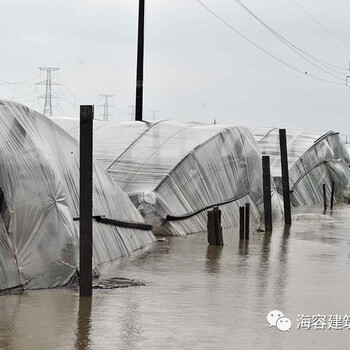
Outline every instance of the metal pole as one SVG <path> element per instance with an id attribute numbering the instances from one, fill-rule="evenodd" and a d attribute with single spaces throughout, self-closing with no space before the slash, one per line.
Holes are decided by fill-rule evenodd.
<path id="1" fill-rule="evenodd" d="M 326 186 L 327 185 L 323 184 L 323 197 L 324 207 L 324 211 L 328 210 L 327 209 L 327 197 L 326 190 Z"/>
<path id="2" fill-rule="evenodd" d="M 335 184 L 334 180 L 333 182 L 332 180 L 331 195 L 331 200 L 330 209 L 333 210 L 334 202 L 335 185 Z"/>
<path id="3" fill-rule="evenodd" d="M 288 157 L 287 149 L 286 130 L 284 129 L 279 129 L 280 151 L 281 159 L 282 181 L 283 192 L 284 210 L 284 219 L 287 226 L 292 224 L 291 214 L 290 195 L 289 180 Z"/>
<path id="4" fill-rule="evenodd" d="M 239 234 L 240 240 L 244 240 L 244 226 L 245 214 L 245 210 L 244 206 L 239 208 L 239 225 Z"/>
<path id="5" fill-rule="evenodd" d="M 80 296 L 92 296 L 92 264 L 93 242 L 92 212 L 93 190 L 93 161 L 92 157 L 93 149 L 93 123 L 94 107 L 91 105 L 80 106 L 80 290 Z"/>
<path id="6" fill-rule="evenodd" d="M 250 203 L 246 203 L 245 206 L 245 240 L 249 240 L 250 232 Z"/>
<path id="7" fill-rule="evenodd" d="M 139 0 L 139 6 L 138 29 L 138 36 L 137 59 L 137 65 L 136 88 L 136 98 L 135 119 L 137 121 L 142 121 L 143 117 L 143 80 L 144 58 L 144 28 L 145 6 L 145 0 Z"/>
<path id="8" fill-rule="evenodd" d="M 271 194 L 271 184 L 270 163 L 270 157 L 268 156 L 263 156 L 262 159 L 263 184 L 263 190 L 264 208 L 265 230 L 267 232 L 272 232 L 272 215 Z"/>

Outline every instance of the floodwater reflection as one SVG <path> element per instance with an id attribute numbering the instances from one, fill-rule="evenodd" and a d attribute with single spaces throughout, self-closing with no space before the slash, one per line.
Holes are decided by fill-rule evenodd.
<path id="1" fill-rule="evenodd" d="M 102 278 L 118 277 L 145 281 L 145 286 L 106 290 L 94 290 L 93 299 L 79 297 L 75 289 L 62 289 L 26 292 L 22 295 L 10 295 L 0 296 L 0 348 L 11 350 L 58 349 L 62 350 L 81 349 L 120 349 L 124 350 L 203 349 L 312 349 L 348 348 L 349 331 L 305 331 L 296 329 L 298 314 L 349 314 L 350 306 L 349 292 L 350 288 L 349 251 L 350 243 L 350 210 L 348 206 L 334 208 L 331 222 L 326 215 L 323 221 L 294 221 L 291 228 L 276 224 L 272 233 L 252 233 L 249 241 L 239 242 L 237 229 L 224 232 L 225 247 L 208 247 L 206 232 L 185 237 L 170 237 L 167 242 L 157 243 L 109 265 L 101 267 Z M 292 321 L 291 332 L 281 332 L 266 323 L 266 314 L 277 308 Z"/>
<path id="2" fill-rule="evenodd" d="M 238 246 L 238 251 L 239 255 L 243 256 L 247 256 L 249 253 L 249 240 L 240 240 Z"/>
<path id="3" fill-rule="evenodd" d="M 21 306 L 22 293 L 16 295 L 12 295 L 8 297 L 6 295 L 6 302 L 2 301 L 1 297 L 5 297 L 0 295 L 0 349 L 11 349 L 14 347 L 13 343 L 13 339 L 15 339 L 17 331 L 16 322 Z"/>
<path id="4" fill-rule="evenodd" d="M 223 246 L 209 246 L 207 247 L 206 258 L 206 268 L 209 273 L 216 273 L 220 272 L 220 259 L 222 254 L 223 248 Z"/>
<path id="5" fill-rule="evenodd" d="M 283 228 L 282 235 L 280 240 L 280 244 L 277 261 L 277 271 L 275 279 L 275 287 L 274 287 L 276 302 L 277 305 L 282 305 L 285 299 L 285 292 L 288 280 L 288 248 L 291 230 L 291 226 L 286 226 Z"/>
<path id="6" fill-rule="evenodd" d="M 272 232 L 266 232 L 261 235 L 263 235 L 261 247 L 260 252 L 260 261 L 258 269 L 256 269 L 256 273 L 258 282 L 258 287 L 257 292 L 260 299 L 265 297 L 266 290 L 270 281 L 269 268 L 270 270 L 270 254 L 271 246 Z"/>
<path id="7" fill-rule="evenodd" d="M 79 304 L 77 324 L 76 335 L 75 348 L 79 350 L 92 349 L 91 340 L 91 319 L 92 301 L 92 297 L 79 297 Z"/>

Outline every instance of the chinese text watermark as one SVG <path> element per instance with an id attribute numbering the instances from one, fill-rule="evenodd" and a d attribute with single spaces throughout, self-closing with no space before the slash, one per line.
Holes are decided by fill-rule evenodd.
<path id="1" fill-rule="evenodd" d="M 320 314 L 311 315 L 303 314 L 298 314 L 296 330 L 301 330 L 350 330 L 350 315 L 348 314 L 343 315 L 337 314 L 332 315 Z M 281 311 L 277 310 L 273 310 L 267 314 L 267 321 L 271 327 L 275 327 L 281 331 L 285 332 L 290 330 L 292 326 L 291 320 L 284 315 Z"/>

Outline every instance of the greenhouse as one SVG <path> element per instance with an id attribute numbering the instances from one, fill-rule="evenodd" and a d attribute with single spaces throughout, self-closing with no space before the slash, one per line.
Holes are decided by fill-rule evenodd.
<path id="1" fill-rule="evenodd" d="M 78 268 L 79 238 L 79 146 L 76 140 L 44 116 L 17 103 L 0 101 L 0 114 L 2 122 L 0 126 L 0 212 L 0 290 L 22 287 L 27 289 L 46 288 L 65 285 L 74 277 Z M 110 225 L 94 220 L 93 225 L 94 233 L 93 262 L 95 268 L 104 263 L 118 258 L 155 241 L 155 237 L 149 229 L 129 228 L 128 224 L 146 226 L 142 217 L 133 205 L 126 194 L 116 185 L 99 165 L 94 164 L 94 216 L 107 218 L 122 222 L 121 226 Z"/>
<path id="2" fill-rule="evenodd" d="M 207 210 L 216 205 L 220 205 L 223 227 L 238 225 L 239 206 L 249 202 L 252 209 L 251 222 L 258 227 L 261 222 L 263 210 L 261 154 L 251 133 L 245 127 L 225 127 L 217 125 L 206 125 L 194 123 L 181 123 L 168 121 L 148 122 L 106 122 L 94 120 L 94 156 L 126 193 L 148 222 L 152 224 L 158 233 L 181 235 L 207 230 Z M 75 137 L 79 136 L 78 120 L 67 118 L 54 118 L 55 122 Z M 272 190 L 273 214 L 275 218 L 281 217 L 281 199 L 273 186 Z"/>
<path id="3" fill-rule="evenodd" d="M 341 199 L 349 196 L 350 184 L 349 185 L 350 173 L 349 169 L 350 159 L 346 146 L 339 133 L 331 131 L 325 133 L 324 131 L 305 131 L 287 130 L 287 142 L 289 166 L 289 173 L 291 196 L 291 201 L 294 206 L 303 206 L 317 204 L 323 202 L 323 184 L 326 184 L 327 198 L 331 196 L 332 181 L 335 185 L 335 192 L 337 199 Z M 279 129 L 273 128 L 249 128 L 253 134 L 259 148 L 263 155 L 269 155 L 271 158 L 271 172 L 275 180 L 276 186 L 281 194 L 281 170 L 279 136 Z"/>

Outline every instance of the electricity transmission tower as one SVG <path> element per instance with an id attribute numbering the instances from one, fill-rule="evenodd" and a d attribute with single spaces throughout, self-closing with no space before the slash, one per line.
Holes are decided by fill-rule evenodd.
<path id="1" fill-rule="evenodd" d="M 103 119 L 104 121 L 108 121 L 109 119 L 109 107 L 112 107 L 109 104 L 109 99 L 114 97 L 114 95 L 102 94 L 101 93 L 100 97 L 104 98 L 104 104 L 99 106 L 102 107 L 103 107 Z"/>
<path id="2" fill-rule="evenodd" d="M 39 98 L 44 98 L 45 100 L 43 114 L 46 116 L 52 116 L 52 99 L 57 98 L 59 98 L 57 96 L 53 96 L 52 93 L 52 85 L 60 85 L 52 80 L 52 75 L 50 74 L 54 71 L 57 71 L 61 68 L 51 67 L 39 67 L 39 70 L 42 71 L 46 72 L 46 80 L 43 81 L 36 84 L 41 85 L 45 85 L 46 87 L 45 95 L 39 96 Z"/>

